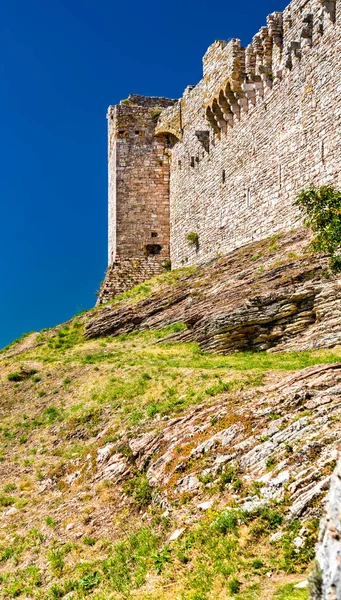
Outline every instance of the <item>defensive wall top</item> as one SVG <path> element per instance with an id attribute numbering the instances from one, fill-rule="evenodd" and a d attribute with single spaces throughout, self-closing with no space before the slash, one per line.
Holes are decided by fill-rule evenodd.
<path id="1" fill-rule="evenodd" d="M 157 108 L 164 109 L 168 107 L 173 106 L 177 101 L 176 99 L 172 99 L 161 97 L 146 96 L 135 94 L 130 94 L 127 99 L 121 100 L 120 105 L 113 105 L 109 106 L 108 111 L 108 116 L 112 114 L 117 106 L 127 106 L 131 108 Z"/>
<path id="2" fill-rule="evenodd" d="M 283 12 L 274 12 L 267 17 L 267 23 L 253 38 L 251 42 L 246 48 L 242 47 L 239 39 L 233 39 L 228 42 L 219 40 L 210 46 L 203 58 L 203 79 L 195 86 L 191 86 L 186 89 L 183 96 L 177 103 L 163 111 L 157 124 L 156 133 L 171 133 L 181 139 L 186 120 L 186 100 L 193 94 L 199 95 L 205 108 L 207 121 L 218 135 L 240 119 L 241 112 L 247 112 L 263 97 L 265 92 L 277 84 L 299 63 L 303 53 L 309 51 L 315 40 L 322 36 L 325 29 L 330 23 L 335 21 L 336 0 L 293 0 Z"/>

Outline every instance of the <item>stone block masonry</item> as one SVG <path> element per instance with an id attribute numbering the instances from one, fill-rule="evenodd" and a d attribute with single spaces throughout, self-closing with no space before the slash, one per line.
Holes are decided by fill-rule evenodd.
<path id="1" fill-rule="evenodd" d="M 117 106 L 111 106 L 108 111 L 109 213 L 109 250 L 108 271 L 98 299 L 98 304 L 102 303 L 164 270 L 164 266 L 169 260 L 170 225 L 169 204 L 169 181 L 170 177 L 169 154 L 169 135 L 155 136 L 156 123 L 162 109 L 175 102 L 164 98 L 149 98 L 132 94 L 128 99 Z"/>
<path id="2" fill-rule="evenodd" d="M 318 186 L 329 183 L 341 188 L 341 3 L 334 0 L 294 0 L 283 12 L 272 13 L 247 48 L 243 48 L 237 38 L 229 42 L 217 41 L 209 48 L 203 59 L 203 78 L 196 86 L 187 88 L 182 98 L 175 103 L 168 100 L 131 97 L 130 104 L 109 108 L 109 206 L 110 214 L 109 265 L 113 265 L 115 257 L 129 258 L 147 244 L 147 238 L 155 228 L 158 233 L 163 255 L 154 260 L 159 267 L 169 251 L 173 267 L 206 262 L 233 249 L 284 230 L 290 230 L 300 224 L 292 202 L 300 190 L 312 183 Z M 134 134 L 135 130 L 142 130 L 141 118 L 145 123 L 143 140 Z M 198 244 L 189 243 L 188 234 L 195 234 Z M 155 124 L 156 112 L 149 113 L 155 105 L 160 114 Z"/>

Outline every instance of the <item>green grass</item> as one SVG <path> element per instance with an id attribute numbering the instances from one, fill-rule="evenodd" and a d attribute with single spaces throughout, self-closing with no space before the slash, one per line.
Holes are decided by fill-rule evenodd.
<path id="1" fill-rule="evenodd" d="M 138 472 L 133 478 L 129 479 L 123 487 L 124 492 L 133 497 L 137 505 L 142 506 L 149 505 L 152 499 L 152 490 L 147 479 L 146 475 Z"/>
<path id="2" fill-rule="evenodd" d="M 191 266 L 189 267 L 185 267 L 166 272 L 156 276 L 144 283 L 138 285 L 128 291 L 116 296 L 114 300 L 109 303 L 115 306 L 125 300 L 129 300 L 129 303 L 133 304 L 149 297 L 154 293 L 160 291 L 165 286 L 175 284 L 193 273 L 197 270 L 197 266 Z"/>
<path id="3" fill-rule="evenodd" d="M 97 600 L 124 600 L 132 595 L 137 600 L 209 600 L 226 597 L 236 600 L 262 600 L 267 572 L 290 577 L 305 572 L 313 558 L 317 527 L 317 522 L 304 523 L 306 544 L 298 551 L 292 542 L 302 527 L 300 520 L 288 525 L 285 521 L 285 503 L 245 514 L 239 510 L 209 511 L 186 526 L 184 533 L 176 542 L 169 543 L 169 536 L 179 524 L 164 516 L 158 506 L 151 502 L 151 491 L 145 474 L 138 471 L 127 440 L 152 427 L 158 427 L 158 418 L 178 415 L 198 403 L 209 404 L 217 399 L 228 408 L 227 418 L 239 418 L 236 407 L 242 390 L 262 385 L 267 379 L 281 371 L 290 373 L 311 365 L 340 362 L 341 350 L 279 353 L 240 353 L 224 356 L 202 352 L 196 343 L 159 342 L 171 334 L 182 331 L 185 326 L 181 322 L 161 330 L 135 332 L 113 338 L 85 341 L 82 322 L 76 321 L 55 331 L 42 333 L 41 346 L 4 362 L 2 405 L 5 409 L 0 428 L 1 460 L 6 460 L 12 469 L 10 478 L 0 492 L 0 513 L 12 506 L 18 507 L 17 521 L 32 513 L 39 529 L 17 536 L 14 520 L 0 541 L 0 598 L 24 597 L 54 599 L 72 592 L 74 600 L 89 596 Z M 65 525 L 58 510 L 59 496 L 52 501 L 54 489 L 68 497 L 75 492 L 64 484 L 65 474 L 73 460 L 75 469 L 95 460 L 97 447 L 118 441 L 123 430 L 127 436 L 117 450 L 129 459 L 130 477 L 123 485 L 125 519 L 115 514 L 116 506 L 111 505 L 113 531 L 116 526 L 115 519 L 122 518 L 122 524 L 117 529 L 122 537 L 119 542 L 105 539 L 91 526 L 85 526 L 79 539 L 71 535 L 72 543 L 65 543 Z M 209 493 L 260 494 L 256 484 L 248 486 L 235 464 L 231 463 L 212 480 L 208 475 L 204 483 L 212 483 Z M 80 490 L 79 501 L 91 513 L 91 507 L 84 497 L 92 492 L 92 470 L 84 470 L 74 489 Z M 50 503 L 39 511 L 40 497 L 34 488 L 44 475 L 53 481 Z M 307 600 L 306 590 L 296 590 L 289 584 L 277 590 L 273 600 Z M 20 374 L 28 361 L 40 362 L 39 373 L 17 381 L 8 377 L 9 372 Z M 211 419 L 212 433 L 228 425 L 214 414 Z M 153 293 L 148 283 L 144 289 L 135 290 L 129 300 Z M 270 534 L 281 528 L 286 531 L 277 543 L 269 543 Z M 175 497 L 175 508 L 187 512 L 186 498 Z M 14 477 L 21 465 L 25 467 L 25 481 Z M 108 508 L 114 490 L 107 481 Z M 267 417 L 276 419 L 280 416 L 275 411 Z M 145 513 L 147 518 L 141 528 L 141 517 Z M 22 566 L 32 565 L 31 572 Z M 150 584 L 155 591 L 147 591 Z M 275 466 L 269 461 L 268 468 Z"/>
<path id="4" fill-rule="evenodd" d="M 184 325 L 179 323 L 160 330 L 136 332 L 94 342 L 84 342 L 82 332 L 83 326 L 76 322 L 72 326 L 63 328 L 44 345 L 22 356 L 19 360 L 40 360 L 46 363 L 54 363 L 97 370 L 103 367 L 107 376 L 87 389 L 87 397 L 78 396 L 79 409 L 71 405 L 67 411 L 55 401 L 56 397 L 51 397 L 48 385 L 48 378 L 44 377 L 44 389 L 35 391 L 39 397 L 49 397 L 48 405 L 41 413 L 6 427 L 6 421 L 2 424 L 3 437 L 25 440 L 28 432 L 37 427 L 48 426 L 57 421 L 66 421 L 70 430 L 82 426 L 89 430 L 89 435 L 95 435 L 102 422 L 103 405 L 110 406 L 114 412 L 113 428 L 118 427 L 125 421 L 134 426 L 144 420 L 153 418 L 157 415 L 165 416 L 177 414 L 198 403 L 210 401 L 222 394 L 227 394 L 232 398 L 240 390 L 263 385 L 264 379 L 269 373 L 279 371 L 295 371 L 311 365 L 340 362 L 341 349 L 282 353 L 260 353 L 241 352 L 224 356 L 202 352 L 196 343 L 173 343 L 169 341 L 156 343 L 172 334 L 184 330 Z M 60 384 L 66 392 L 77 383 L 73 377 L 62 377 Z"/>
<path id="5" fill-rule="evenodd" d="M 293 584 L 289 584 L 282 586 L 274 593 L 273 600 L 308 600 L 309 594 L 307 589 L 295 589 Z"/>
<path id="6" fill-rule="evenodd" d="M 285 549 L 279 544 L 269 544 L 269 535 L 282 525 L 281 509 L 274 507 L 247 513 L 236 511 L 210 512 L 196 525 L 173 543 L 164 543 L 169 535 L 169 522 L 155 515 L 151 524 L 132 531 L 121 541 L 113 544 L 105 544 L 105 556 L 98 556 L 92 560 L 81 561 L 71 568 L 66 557 L 77 550 L 77 544 L 52 544 L 48 556 L 50 570 L 55 580 L 49 588 L 46 598 L 59 598 L 73 590 L 76 599 L 93 594 L 95 598 L 128 598 L 134 589 L 134 598 L 148 598 L 138 591 L 151 576 L 160 591 L 157 596 L 151 594 L 151 598 L 164 598 L 161 591 L 164 586 L 174 588 L 174 598 L 179 585 L 182 599 L 191 600 L 199 597 L 203 600 L 230 595 L 237 600 L 264 600 L 258 578 L 270 571 L 275 574 L 281 571 L 280 563 L 286 564 L 284 559 Z M 31 593 L 35 598 L 34 586 L 39 587 L 40 574 L 38 569 L 32 572 L 31 580 L 24 585 L 22 574 L 28 571 L 18 572 L 4 581 L 7 598 Z M 302 572 L 308 564 L 307 553 L 300 550 L 293 555 L 283 572 Z M 295 590 L 291 584 L 280 587 L 275 594 L 276 600 L 307 599 L 306 591 Z M 83 543 L 91 547 L 96 543 L 96 539 L 84 537 Z M 309 549 L 313 549 L 316 539 L 316 530 L 313 536 L 308 539 Z M 1 560 L 12 560 L 12 550 Z M 294 527 L 288 534 L 293 538 L 297 532 Z"/>

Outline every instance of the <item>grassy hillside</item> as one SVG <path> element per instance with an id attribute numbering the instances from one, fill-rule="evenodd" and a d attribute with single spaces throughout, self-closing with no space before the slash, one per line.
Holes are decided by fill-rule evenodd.
<path id="1" fill-rule="evenodd" d="M 132 432 L 156 419 L 166 419 L 200 403 L 209 403 L 218 395 L 228 392 L 230 404 L 239 390 L 278 380 L 282 373 L 318 363 L 339 361 L 341 350 L 297 353 L 219 356 L 203 354 L 194 343 L 155 343 L 182 324 L 161 331 L 134 333 L 114 338 L 83 341 L 81 321 L 76 319 L 67 326 L 45 334 L 47 340 L 34 349 L 1 360 L 1 487 L 0 574 L 2 598 L 83 598 L 183 598 L 195 600 L 230 597 L 241 600 L 261 598 L 307 598 L 306 591 L 293 590 L 291 582 L 301 578 L 312 558 L 317 521 L 308 521 L 309 545 L 297 553 L 290 542 L 302 527 L 297 521 L 288 527 L 280 545 L 269 541 L 271 535 L 282 526 L 285 509 L 283 502 L 251 513 L 233 510 L 233 494 L 243 485 L 235 472 L 228 473 L 220 484 L 222 493 L 232 483 L 230 507 L 224 510 L 209 509 L 205 514 L 195 515 L 186 496 L 178 498 L 176 507 L 169 511 L 153 501 L 150 486 L 144 474 L 137 469 L 133 477 L 118 487 L 109 478 L 95 483 L 85 471 L 72 487 L 60 478 L 67 471 L 75 471 L 87 455 L 94 457 L 97 447 L 114 441 L 122 430 Z M 180 513 L 185 531 L 176 541 L 168 541 L 180 521 L 173 511 Z"/>
<path id="2" fill-rule="evenodd" d="M 193 455 L 198 444 L 232 427 L 247 433 L 247 445 L 267 443 L 274 431 L 282 431 L 289 424 L 314 422 L 314 408 L 307 409 L 303 401 L 291 412 L 280 414 L 271 395 L 275 387 L 291 375 L 314 365 L 339 363 L 341 349 L 278 353 L 237 352 L 226 356 L 204 353 L 195 342 L 172 341 L 172 335 L 185 331 L 185 325 L 179 321 L 161 329 L 134 331 L 123 335 L 88 340 L 84 337 L 85 325 L 95 312 L 89 311 L 56 328 L 29 335 L 0 352 L 0 598 L 52 599 L 65 598 L 178 600 L 307 600 L 308 591 L 293 586 L 306 578 L 313 560 L 322 498 L 316 498 L 302 517 L 289 519 L 291 478 L 280 496 L 263 500 L 261 478 L 279 472 L 285 461 L 294 468 L 303 447 L 299 441 L 283 443 L 265 462 L 263 472 L 246 471 L 233 456 L 236 449 L 216 443 L 214 461 L 223 456 L 222 467 L 212 471 L 205 455 Z M 138 302 L 166 283 L 181 284 L 189 272 L 182 270 L 154 280 L 115 301 L 113 307 Z M 201 487 L 186 489 L 179 484 L 194 471 Z M 185 427 L 190 422 L 186 443 L 176 441 L 181 427 Z M 336 412 L 328 426 L 330 439 L 339 420 Z M 328 477 L 333 465 L 321 462 L 321 474 Z M 323 450 L 322 446 L 307 458 L 316 461 Z M 163 476 L 152 477 L 161 464 Z M 244 508 L 250 497 L 255 507 Z"/>

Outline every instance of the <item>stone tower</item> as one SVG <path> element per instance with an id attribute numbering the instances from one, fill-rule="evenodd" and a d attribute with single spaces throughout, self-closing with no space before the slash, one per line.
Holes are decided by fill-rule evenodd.
<path id="1" fill-rule="evenodd" d="M 109 188 L 109 220 L 108 269 L 105 281 L 97 303 L 102 303 L 155 275 L 161 273 L 169 260 L 170 225 L 169 190 L 169 136 L 165 135 L 154 136 L 156 123 L 163 109 L 172 105 L 174 101 L 165 98 L 130 95 L 128 99 L 115 106 L 110 106 L 108 112 L 108 166 Z"/>

